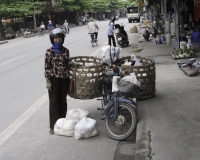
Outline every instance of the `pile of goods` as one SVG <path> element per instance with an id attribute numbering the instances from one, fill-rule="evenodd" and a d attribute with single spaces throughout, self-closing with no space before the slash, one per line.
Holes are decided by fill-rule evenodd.
<path id="1" fill-rule="evenodd" d="M 155 72 L 155 63 L 153 59 L 151 58 L 142 57 L 132 54 L 131 56 L 123 57 L 122 57 L 121 61 L 125 63 L 121 64 L 121 67 L 129 73 L 135 73 L 135 75 L 137 79 L 141 84 L 140 90 L 137 96 L 137 99 L 147 99 L 155 96 L 155 81 L 156 77 Z"/>
<path id="2" fill-rule="evenodd" d="M 192 45 L 188 47 L 187 47 L 186 43 L 182 42 L 181 44 L 180 42 L 180 49 L 178 50 L 173 50 L 171 53 L 171 54 L 174 59 L 189 58 L 195 58 L 195 53 L 194 46 Z"/>
<path id="3" fill-rule="evenodd" d="M 198 61 L 196 62 L 195 58 L 191 58 L 190 60 L 189 58 L 189 62 L 181 63 L 182 62 L 177 62 L 178 67 L 188 76 L 191 77 L 199 75 L 200 71 L 200 61 Z"/>
<path id="4" fill-rule="evenodd" d="M 60 135 L 70 137 L 74 136 L 76 140 L 77 140 L 85 138 L 89 138 L 98 135 L 98 133 L 96 127 L 96 120 L 89 118 L 89 112 L 81 109 L 72 109 L 68 111 L 67 114 L 66 118 L 59 118 L 54 126 L 54 133 L 58 135 Z"/>

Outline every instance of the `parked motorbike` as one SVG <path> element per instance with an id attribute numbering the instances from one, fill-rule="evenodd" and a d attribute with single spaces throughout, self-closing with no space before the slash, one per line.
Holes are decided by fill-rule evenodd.
<path id="1" fill-rule="evenodd" d="M 122 63 L 120 59 L 115 60 L 115 58 L 111 58 L 115 55 L 111 53 L 111 47 L 110 49 L 110 56 L 107 55 L 106 58 L 104 56 L 103 60 L 105 67 L 105 73 L 103 74 L 102 87 L 102 92 L 103 97 L 96 100 L 101 100 L 102 106 L 101 108 L 96 108 L 101 111 L 102 111 L 102 120 L 105 120 L 106 131 L 109 137 L 116 140 L 124 140 L 131 136 L 135 130 L 137 123 L 137 117 L 136 115 L 137 105 L 133 100 L 132 98 L 128 96 L 128 97 L 120 93 L 119 86 L 119 82 L 121 78 L 125 75 L 125 70 L 120 67 Z"/>
<path id="2" fill-rule="evenodd" d="M 124 29 L 125 24 L 124 26 L 122 21 L 121 24 L 116 24 L 114 25 L 116 38 L 117 40 L 118 45 L 122 47 L 130 45 L 129 44 L 128 36 L 125 30 Z"/>

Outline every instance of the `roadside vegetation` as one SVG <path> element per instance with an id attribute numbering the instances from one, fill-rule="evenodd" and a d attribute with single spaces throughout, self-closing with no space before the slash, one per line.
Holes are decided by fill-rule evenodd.
<path id="1" fill-rule="evenodd" d="M 138 5 L 140 1 L 141 0 L 126 0 L 128 1 L 120 0 L 66 0 L 13 0 L 1 0 L 0 2 L 0 39 L 2 38 L 1 37 L 5 37 L 5 30 L 16 30 L 15 27 L 11 27 L 11 29 L 5 28 L 3 25 L 2 21 L 6 20 L 7 19 L 12 19 L 11 24 L 15 23 L 17 18 L 17 22 L 21 23 L 28 18 L 32 20 L 31 26 L 34 30 L 39 25 L 37 20 L 42 18 L 40 17 L 51 16 L 51 17 L 56 15 L 55 14 L 65 13 L 71 16 L 73 15 L 73 17 L 74 21 L 71 23 L 77 24 L 78 22 L 77 20 L 79 15 L 85 15 L 89 13 L 91 13 L 91 15 L 99 13 L 103 15 L 103 14 L 108 13 L 113 13 L 109 15 L 115 15 L 117 11 L 124 10 L 127 6 L 134 5 Z"/>

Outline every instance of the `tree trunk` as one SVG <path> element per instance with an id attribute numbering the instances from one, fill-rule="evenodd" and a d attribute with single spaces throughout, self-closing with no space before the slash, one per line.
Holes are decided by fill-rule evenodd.
<path id="1" fill-rule="evenodd" d="M 0 20 L 0 33 L 1 35 L 0 39 L 3 38 L 1 39 L 5 38 L 5 34 L 3 30 L 2 19 L 1 17 Z"/>
<path id="2" fill-rule="evenodd" d="M 156 18 L 161 19 L 160 15 L 160 11 L 157 5 L 156 4 L 155 0 L 153 0 L 153 4 L 158 13 L 157 17 L 158 15 L 158 17 Z"/>
<path id="3" fill-rule="evenodd" d="M 177 14 L 178 12 L 179 21 L 181 25 L 181 30 L 185 33 L 184 25 L 181 18 L 180 13 L 180 11 L 178 6 L 176 0 L 174 0 L 174 4 L 176 9 Z"/>

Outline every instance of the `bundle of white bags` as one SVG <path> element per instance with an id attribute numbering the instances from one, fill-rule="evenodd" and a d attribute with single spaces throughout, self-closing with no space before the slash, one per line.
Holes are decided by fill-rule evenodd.
<path id="1" fill-rule="evenodd" d="M 98 135 L 98 133 L 96 129 L 96 120 L 89 118 L 89 112 L 81 109 L 72 109 L 68 111 L 66 118 L 59 118 L 54 126 L 54 133 L 58 135 L 67 136 L 73 136 L 78 140 L 83 138 L 87 138 Z"/>
<path id="2" fill-rule="evenodd" d="M 131 66 L 133 61 L 135 61 L 135 62 L 134 66 L 142 66 L 142 64 L 136 56 L 137 55 L 133 54 L 131 56 L 131 62 L 126 61 L 124 64 L 125 65 Z"/>
<path id="3" fill-rule="evenodd" d="M 123 81 L 130 82 L 130 83 L 135 85 L 139 87 L 141 87 L 141 83 L 138 81 L 136 76 L 134 72 L 132 73 L 129 74 L 131 75 L 123 77 L 121 80 Z"/>
<path id="4" fill-rule="evenodd" d="M 109 64 L 107 65 L 111 65 L 111 57 L 113 62 L 115 62 L 118 58 L 119 60 L 120 52 L 120 48 L 118 47 L 116 47 L 108 45 L 107 46 L 103 46 L 101 49 L 101 55 L 104 63 Z"/>

